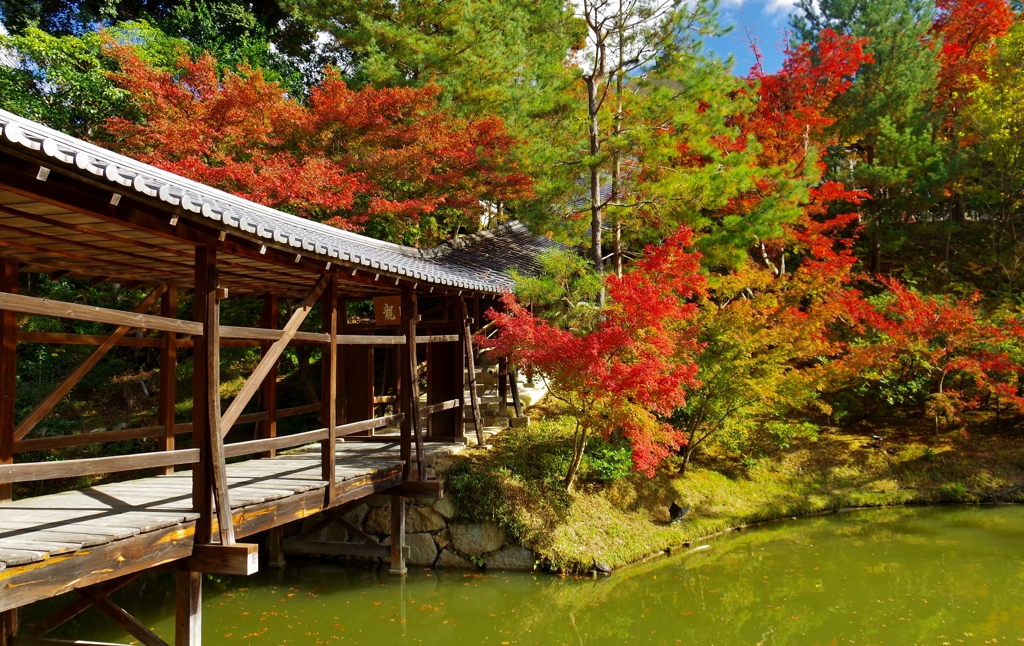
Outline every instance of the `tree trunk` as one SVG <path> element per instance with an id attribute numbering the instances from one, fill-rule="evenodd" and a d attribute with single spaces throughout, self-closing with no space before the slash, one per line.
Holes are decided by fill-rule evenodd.
<path id="1" fill-rule="evenodd" d="M 585 451 L 587 440 L 587 431 L 584 427 L 580 432 L 575 448 L 573 460 L 565 479 L 566 490 L 571 492 L 573 488 L 582 459 Z"/>
<path id="2" fill-rule="evenodd" d="M 590 181 L 592 256 L 595 269 L 598 273 L 603 273 L 604 268 L 601 236 L 602 232 L 603 206 L 601 202 L 600 179 L 600 171 L 593 159 L 600 153 L 599 107 L 597 95 L 599 79 L 595 77 L 587 79 L 588 101 L 589 131 L 589 151 L 591 156 Z"/>

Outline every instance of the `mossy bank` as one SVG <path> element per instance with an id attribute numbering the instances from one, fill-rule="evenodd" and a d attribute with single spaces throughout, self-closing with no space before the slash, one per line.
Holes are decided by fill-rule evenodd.
<path id="1" fill-rule="evenodd" d="M 630 470 L 628 446 L 598 442 L 589 448 L 577 490 L 567 493 L 560 479 L 571 456 L 570 428 L 563 418 L 551 418 L 524 429 L 510 429 L 494 439 L 491 449 L 472 449 L 452 457 L 446 472 L 446 487 L 459 516 L 466 521 L 495 521 L 506 530 L 510 543 L 519 543 L 536 553 L 540 567 L 572 574 L 591 570 L 594 559 L 618 567 L 721 531 L 758 522 L 843 508 L 954 502 L 1024 502 L 1024 446 L 1019 429 L 978 425 L 974 430 L 954 429 L 940 430 L 916 420 L 896 420 L 857 429 L 824 429 L 815 441 L 803 440 L 752 458 L 705 454 L 682 475 L 677 460 L 670 458 L 653 479 Z M 691 509 L 682 522 L 670 524 L 669 507 L 674 502 Z"/>

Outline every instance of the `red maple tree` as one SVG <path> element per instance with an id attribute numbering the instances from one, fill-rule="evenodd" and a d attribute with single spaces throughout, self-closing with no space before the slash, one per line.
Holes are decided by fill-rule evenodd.
<path id="1" fill-rule="evenodd" d="M 474 216 L 482 200 L 505 201 L 529 195 L 530 181 L 508 154 L 516 143 L 505 131 L 501 119 L 460 120 L 438 106 L 438 87 L 351 90 L 332 70 L 304 103 L 288 96 L 278 84 L 266 81 L 258 68 L 220 69 L 212 56 L 182 57 L 174 73 L 153 68 L 129 47 L 111 45 L 110 52 L 121 65 L 115 80 L 131 93 L 141 119 L 112 118 L 101 135 L 108 145 L 148 163 L 272 207 L 353 230 L 368 230 L 375 235 L 411 242 L 437 237 Z M 429 214 L 433 224 L 414 231 Z M 437 222 L 445 217 L 454 221 L 441 228 Z"/>
<path id="2" fill-rule="evenodd" d="M 500 333 L 495 339 L 477 338 L 497 356 L 504 356 L 520 368 L 530 368 L 549 379 L 550 395 L 568 405 L 577 423 L 573 460 L 565 479 L 566 487 L 572 489 L 589 434 L 597 432 L 607 439 L 614 431 L 631 440 L 634 468 L 651 476 L 662 459 L 685 443 L 685 437 L 662 420 L 685 402 L 687 389 L 698 384 L 693 356 L 698 350 L 693 323 L 698 308 L 693 299 L 705 292 L 705 280 L 699 269 L 700 255 L 686 250 L 692 244 L 693 234 L 684 226 L 660 246 L 649 247 L 631 271 L 621 278 L 610 276 L 605 280 L 609 296 L 603 319 L 592 332 L 579 335 L 552 325 L 528 312 L 510 293 L 503 297 L 504 309 L 487 313 Z"/>

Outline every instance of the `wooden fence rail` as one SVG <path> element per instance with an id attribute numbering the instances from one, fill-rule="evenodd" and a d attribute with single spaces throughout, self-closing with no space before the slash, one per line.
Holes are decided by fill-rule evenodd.
<path id="1" fill-rule="evenodd" d="M 138 439 L 144 439 L 165 436 L 165 426 L 150 426 L 131 429 L 79 434 L 22 440 L 15 442 L 14 447 L 15 453 L 64 448 Z M 277 410 L 276 419 L 320 411 L 320 403 Z M 267 412 L 262 411 L 241 415 L 237 423 L 242 424 L 266 420 L 269 416 Z M 175 435 L 192 433 L 192 423 L 175 424 L 174 431 Z"/>
<path id="2" fill-rule="evenodd" d="M 121 456 L 68 460 L 56 462 L 27 463 L 0 465 L 0 483 L 25 482 L 127 471 L 197 463 L 200 459 L 200 449 L 185 449 L 179 450 Z"/>

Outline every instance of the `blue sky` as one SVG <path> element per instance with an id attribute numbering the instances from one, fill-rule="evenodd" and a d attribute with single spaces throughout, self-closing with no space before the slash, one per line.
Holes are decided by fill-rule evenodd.
<path id="1" fill-rule="evenodd" d="M 756 42 L 764 57 L 764 65 L 767 72 L 774 72 L 781 66 L 783 58 L 782 50 L 785 44 L 789 16 L 795 4 L 794 0 L 722 0 L 720 7 L 722 25 L 733 25 L 733 31 L 725 36 L 709 40 L 707 44 L 708 48 L 723 58 L 731 53 L 735 59 L 734 73 L 745 76 L 755 61 L 750 45 L 752 39 Z"/>

